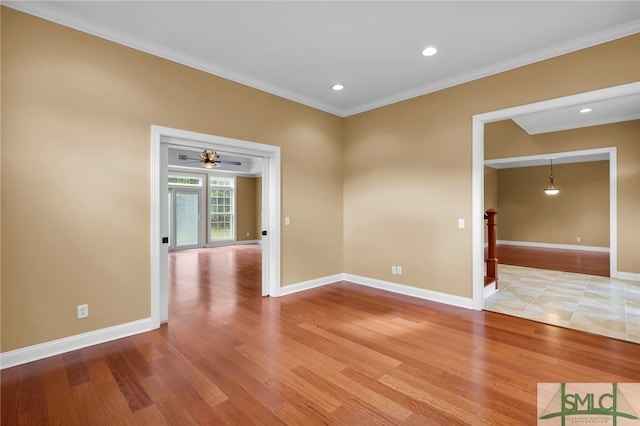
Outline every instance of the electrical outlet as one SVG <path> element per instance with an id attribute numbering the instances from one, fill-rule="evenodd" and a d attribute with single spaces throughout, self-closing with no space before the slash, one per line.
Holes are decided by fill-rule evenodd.
<path id="1" fill-rule="evenodd" d="M 577 242 L 580 242 L 581 241 L 581 237 L 578 236 L 576 239 Z"/>
<path id="2" fill-rule="evenodd" d="M 397 266 L 396 269 L 397 275 L 402 275 L 402 266 Z"/>
<path id="3" fill-rule="evenodd" d="M 246 237 L 249 237 L 250 235 L 250 234 L 248 231 L 246 234 Z"/>
<path id="4" fill-rule="evenodd" d="M 395 266 L 391 266 L 391 273 L 394 275 L 398 274 L 397 273 L 397 267 Z"/>
<path id="5" fill-rule="evenodd" d="M 88 305 L 86 304 L 82 304 L 84 305 L 78 305 L 77 308 L 77 318 L 80 319 L 86 318 L 89 316 L 88 309 Z"/>
<path id="6" fill-rule="evenodd" d="M 463 229 L 465 226 L 465 220 L 463 218 L 459 218 L 458 221 L 458 228 Z"/>

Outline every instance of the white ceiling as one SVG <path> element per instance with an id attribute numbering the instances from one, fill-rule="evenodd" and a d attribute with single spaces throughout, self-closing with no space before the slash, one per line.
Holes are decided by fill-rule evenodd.
<path id="1" fill-rule="evenodd" d="M 640 92 L 635 94 L 617 97 L 590 103 L 554 109 L 513 117 L 514 121 L 530 135 L 573 129 L 631 120 L 640 119 Z M 579 112 L 584 108 L 588 108 L 592 110 L 585 113 Z"/>
<path id="2" fill-rule="evenodd" d="M 640 31 L 640 2 L 636 1 L 496 1 L 410 1 L 279 1 L 211 1 L 118 1 L 114 2 L 86 1 L 3 1 L 4 5 L 214 74 L 344 117 L 614 39 Z M 434 57 L 423 57 L 420 52 L 428 45 L 436 46 L 440 50 Z M 344 84 L 344 91 L 334 92 L 329 87 L 336 82 Z M 539 127 L 540 117 L 532 117 L 534 127 Z"/>

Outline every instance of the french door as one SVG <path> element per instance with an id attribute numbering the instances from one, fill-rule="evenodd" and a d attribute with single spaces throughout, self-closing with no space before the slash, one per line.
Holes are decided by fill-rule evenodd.
<path id="1" fill-rule="evenodd" d="M 201 216 L 201 190 L 187 189 L 169 188 L 168 192 L 169 242 L 169 250 L 180 249 L 202 247 Z"/>

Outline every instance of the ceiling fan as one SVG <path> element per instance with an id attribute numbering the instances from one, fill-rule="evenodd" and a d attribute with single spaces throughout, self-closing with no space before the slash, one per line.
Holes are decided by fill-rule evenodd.
<path id="1" fill-rule="evenodd" d="M 199 154 L 199 158 L 191 158 L 183 154 L 179 154 L 178 159 L 181 160 L 194 160 L 190 162 L 195 162 L 202 163 L 203 167 L 210 169 L 216 168 L 223 164 L 232 165 L 241 165 L 241 162 L 235 161 L 219 160 L 219 154 L 214 150 L 204 150 Z"/>

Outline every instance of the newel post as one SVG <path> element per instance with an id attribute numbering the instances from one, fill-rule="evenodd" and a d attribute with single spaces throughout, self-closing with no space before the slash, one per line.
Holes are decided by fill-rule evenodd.
<path id="1" fill-rule="evenodd" d="M 497 285 L 498 271 L 498 260 L 496 256 L 496 216 L 498 212 L 495 209 L 491 208 L 486 211 L 484 217 L 487 221 L 488 231 L 488 256 L 486 261 L 487 267 L 487 277 L 495 279 Z"/>

